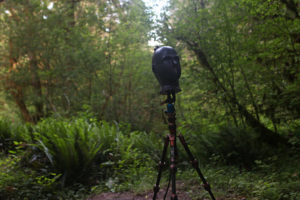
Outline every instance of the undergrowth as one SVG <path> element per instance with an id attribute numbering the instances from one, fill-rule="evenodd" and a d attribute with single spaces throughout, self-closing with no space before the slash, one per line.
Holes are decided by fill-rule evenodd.
<path id="1" fill-rule="evenodd" d="M 150 193 L 157 177 L 157 164 L 160 159 L 163 146 L 163 138 L 161 134 L 132 131 L 125 124 L 110 123 L 103 121 L 99 122 L 91 118 L 78 118 L 70 120 L 59 120 L 50 118 L 42 121 L 36 125 L 29 125 L 11 124 L 7 122 L 0 122 L 1 141 L 0 170 L 0 199 L 84 199 L 88 196 L 106 191 L 117 192 L 130 190 L 135 193 Z M 192 152 L 199 161 L 203 173 L 209 181 L 216 196 L 229 199 L 237 196 L 255 200 L 263 199 L 268 200 L 293 200 L 300 199 L 300 160 L 297 154 L 299 149 L 297 137 L 290 138 L 291 146 L 288 150 L 273 149 L 258 142 L 254 131 L 232 128 L 227 128 L 218 133 L 196 133 L 183 132 Z M 204 198 L 208 195 L 203 189 L 199 189 L 201 185 L 199 177 L 189 164 L 187 155 L 178 141 L 178 151 L 179 155 L 177 176 L 179 181 L 185 182 L 185 190 L 190 191 L 190 196 L 194 199 Z M 169 163 L 167 159 L 161 186 L 167 185 Z"/>
<path id="2" fill-rule="evenodd" d="M 275 157 L 277 156 L 268 158 L 264 161 L 258 160 L 252 170 L 249 171 L 235 166 L 221 166 L 209 165 L 203 166 L 203 173 L 212 187 L 212 190 L 218 197 L 230 199 L 237 196 L 247 199 L 256 200 L 296 200 L 300 199 L 300 172 L 299 167 L 300 163 L 299 156 L 292 157 L 288 158 L 284 157 Z M 199 177 L 193 169 L 183 171 L 179 175 L 179 179 L 187 181 L 189 186 L 193 187 L 196 184 L 200 185 L 202 184 Z M 193 192 L 195 199 L 200 196 L 209 197 L 205 191 L 202 190 Z M 285 164 L 282 165 L 283 160 Z"/>

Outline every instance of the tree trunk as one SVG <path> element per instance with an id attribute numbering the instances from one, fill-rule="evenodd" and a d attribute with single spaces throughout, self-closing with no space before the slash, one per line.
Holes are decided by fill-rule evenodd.
<path id="1" fill-rule="evenodd" d="M 27 122 L 33 122 L 33 120 L 25 104 L 22 89 L 20 86 L 16 86 L 11 80 L 9 84 L 8 82 L 10 92 L 14 99 L 14 100 L 18 107 L 21 113 L 23 120 Z"/>
<path id="2" fill-rule="evenodd" d="M 36 96 L 36 100 L 35 100 L 34 104 L 36 111 L 36 112 L 33 117 L 34 122 L 38 122 L 44 115 L 43 108 L 43 101 L 42 86 L 41 81 L 38 74 L 38 63 L 36 58 L 35 55 L 32 54 L 30 57 L 30 68 L 32 72 L 32 79 L 31 83 L 33 88 L 34 88 L 34 92 Z"/>
<path id="3" fill-rule="evenodd" d="M 28 110 L 24 101 L 23 88 L 15 83 L 11 78 L 10 76 L 12 72 L 12 71 L 16 70 L 16 67 L 17 59 L 12 56 L 13 54 L 13 46 L 11 41 L 9 41 L 9 51 L 10 55 L 9 56 L 9 60 L 10 64 L 9 71 L 6 76 L 6 90 L 9 91 L 13 98 L 21 113 L 23 120 L 27 122 L 33 122 L 32 118 Z"/>

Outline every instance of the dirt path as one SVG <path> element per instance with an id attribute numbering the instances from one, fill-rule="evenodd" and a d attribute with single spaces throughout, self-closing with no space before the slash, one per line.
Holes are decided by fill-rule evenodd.
<path id="1" fill-rule="evenodd" d="M 148 192 L 143 194 L 135 194 L 131 192 L 116 193 L 108 192 L 93 196 L 87 199 L 88 200 L 152 200 L 153 194 L 152 190 Z M 177 191 L 178 199 L 181 200 L 210 200 L 210 198 L 204 197 L 203 198 L 204 194 L 208 194 L 199 186 L 192 186 L 192 188 L 189 188 L 182 182 L 178 183 L 177 184 Z M 246 198 L 244 197 L 240 197 L 236 196 L 233 194 L 229 195 L 227 195 L 223 197 L 216 197 L 216 200 L 246 200 Z M 164 194 L 165 194 L 165 190 L 163 187 L 158 194 L 157 199 L 158 200 L 163 200 Z M 170 200 L 170 192 L 171 194 L 170 187 L 166 200 Z"/>
<path id="2" fill-rule="evenodd" d="M 152 200 L 153 196 L 153 193 L 154 192 L 150 191 L 142 194 L 135 194 L 130 192 L 118 193 L 113 193 L 109 192 L 100 194 L 89 198 L 88 200 Z M 183 200 L 192 200 L 192 199 L 189 194 L 190 193 L 193 191 L 185 192 L 187 186 L 182 182 L 177 182 L 176 187 L 177 187 L 177 191 L 178 199 Z M 165 194 L 166 188 L 161 188 L 157 196 L 157 200 L 162 200 Z M 168 195 L 166 199 L 170 199 L 171 187 L 169 189 Z"/>
<path id="3" fill-rule="evenodd" d="M 126 193 L 103 193 L 99 195 L 88 198 L 87 200 L 152 200 L 153 194 L 151 193 L 141 195 L 137 195 L 129 192 L 124 192 Z M 202 197 L 196 198 L 198 197 L 191 198 L 189 194 L 188 193 L 184 193 L 178 192 L 177 194 L 179 200 L 211 200 L 208 198 L 200 198 Z M 242 197 L 237 197 L 231 196 L 233 197 L 222 197 L 220 198 L 216 197 L 216 200 L 246 200 L 246 198 Z M 157 200 L 163 200 L 163 197 L 164 195 L 161 191 L 158 195 Z M 166 199 L 168 200 L 170 199 L 170 195 L 168 195 Z"/>
<path id="4" fill-rule="evenodd" d="M 127 192 L 125 193 L 103 193 L 100 195 L 87 199 L 90 200 L 152 200 L 153 194 L 149 194 L 137 195 Z M 191 200 L 191 198 L 189 198 L 187 194 L 183 194 L 179 193 L 178 195 L 178 199 L 185 200 Z M 161 193 L 160 192 L 156 200 L 162 200 L 163 198 L 163 194 Z M 166 199 L 170 199 L 169 195 Z"/>

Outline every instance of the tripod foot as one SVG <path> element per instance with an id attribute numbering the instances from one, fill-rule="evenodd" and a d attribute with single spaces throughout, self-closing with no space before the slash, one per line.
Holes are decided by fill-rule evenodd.
<path id="1" fill-rule="evenodd" d="M 171 196 L 171 200 L 178 200 L 178 198 L 176 194 L 172 194 Z"/>
<path id="2" fill-rule="evenodd" d="M 154 193 L 153 198 L 153 200 L 156 200 L 157 193 L 158 193 L 160 189 L 159 185 L 155 185 L 153 189 Z"/>
<path id="3" fill-rule="evenodd" d="M 158 186 L 154 186 L 154 187 L 153 189 L 154 193 L 158 193 L 160 189 L 160 187 Z"/>

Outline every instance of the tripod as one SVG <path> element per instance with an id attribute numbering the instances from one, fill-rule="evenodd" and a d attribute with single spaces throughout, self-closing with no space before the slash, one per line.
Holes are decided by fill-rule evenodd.
<path id="1" fill-rule="evenodd" d="M 170 175 L 172 186 L 171 200 L 178 200 L 176 192 L 176 169 L 177 171 L 176 162 L 178 155 L 176 141 L 177 136 L 176 135 L 176 116 L 174 104 L 176 99 L 174 91 L 173 93 L 168 93 L 167 100 L 162 104 L 167 104 L 167 111 L 164 112 L 168 117 L 168 125 L 170 134 L 165 137 L 164 147 L 161 159 L 159 163 L 159 168 L 156 183 L 153 190 L 154 191 L 153 200 L 156 200 L 157 194 L 160 188 L 159 185 L 162 173 L 162 170 L 165 164 L 165 160 L 168 146 L 170 142 Z M 178 136 L 183 146 L 189 157 L 191 164 L 198 174 L 203 183 L 204 189 L 209 193 L 212 200 L 216 200 L 210 188 L 210 186 L 204 177 L 198 165 L 198 161 L 194 157 L 191 152 L 182 134 L 179 134 Z"/>

